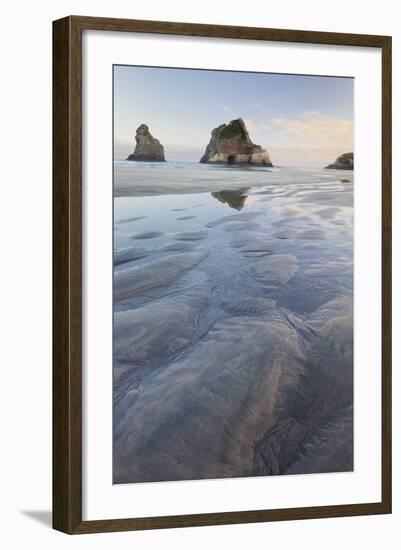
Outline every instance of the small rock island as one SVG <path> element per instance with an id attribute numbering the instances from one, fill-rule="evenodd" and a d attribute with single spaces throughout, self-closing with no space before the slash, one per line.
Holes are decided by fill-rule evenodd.
<path id="1" fill-rule="evenodd" d="M 151 134 L 147 125 L 142 123 L 137 129 L 135 138 L 136 142 L 136 146 L 134 152 L 127 157 L 127 160 L 132 161 L 155 162 L 161 162 L 165 161 L 164 148 L 162 144 L 155 138 Z"/>
<path id="2" fill-rule="evenodd" d="M 339 156 L 335 161 L 324 168 L 328 169 L 354 170 L 354 154 L 355 153 L 351 152 L 350 153 L 346 153 Z"/>
<path id="3" fill-rule="evenodd" d="M 268 152 L 259 145 L 254 144 L 251 140 L 244 122 L 241 118 L 230 121 L 229 124 L 223 124 L 213 129 L 211 134 L 211 138 L 204 154 L 200 160 L 200 163 L 233 164 L 247 164 L 272 167 L 273 166 Z"/>

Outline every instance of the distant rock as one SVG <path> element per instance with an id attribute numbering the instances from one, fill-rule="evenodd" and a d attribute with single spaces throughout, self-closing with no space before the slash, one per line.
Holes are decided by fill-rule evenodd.
<path id="1" fill-rule="evenodd" d="M 325 167 L 327 169 L 353 170 L 354 168 L 354 152 L 349 152 L 351 153 L 347 153 L 343 154 L 336 159 L 335 162 Z"/>
<path id="2" fill-rule="evenodd" d="M 137 129 L 135 138 L 136 142 L 136 146 L 133 154 L 130 154 L 127 159 L 131 161 L 156 162 L 160 162 L 165 161 L 164 148 L 160 142 L 150 134 L 148 126 L 145 124 L 141 124 Z"/>
<path id="3" fill-rule="evenodd" d="M 210 141 L 206 148 L 205 153 L 200 160 L 201 163 L 236 164 L 246 164 L 266 166 L 273 166 L 270 159 L 269 153 L 259 145 L 252 143 L 244 122 L 241 118 L 233 120 L 228 124 L 223 124 L 213 129 Z"/>

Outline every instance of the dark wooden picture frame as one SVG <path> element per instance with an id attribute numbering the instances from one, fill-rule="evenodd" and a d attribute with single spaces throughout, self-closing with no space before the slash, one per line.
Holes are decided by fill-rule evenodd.
<path id="1" fill-rule="evenodd" d="M 71 534 L 275 521 L 391 513 L 391 37 L 381 36 L 226 26 L 71 16 L 53 22 L 53 310 L 53 528 Z M 82 521 L 82 260 L 82 237 L 81 160 L 82 92 L 81 85 L 82 57 L 82 30 L 95 30 L 226 38 L 379 48 L 382 54 L 382 450 L 382 493 L 380 502 L 266 510 L 244 511 L 187 515 Z"/>

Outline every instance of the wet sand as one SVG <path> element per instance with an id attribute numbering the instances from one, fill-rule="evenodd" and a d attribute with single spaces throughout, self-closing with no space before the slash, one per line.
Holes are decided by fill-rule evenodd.
<path id="1" fill-rule="evenodd" d="M 116 178 L 114 260 L 114 402 L 113 480 L 118 483 L 349 471 L 353 469 L 353 304 L 352 181 L 339 182 L 334 171 L 209 170 L 195 167 L 127 168 L 124 163 Z"/>

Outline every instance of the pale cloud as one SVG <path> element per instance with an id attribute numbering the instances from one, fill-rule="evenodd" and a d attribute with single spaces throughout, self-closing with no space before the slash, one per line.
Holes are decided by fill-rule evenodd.
<path id="1" fill-rule="evenodd" d="M 222 106 L 224 110 L 224 111 L 228 112 L 232 110 L 228 105 L 223 104 Z"/>
<path id="2" fill-rule="evenodd" d="M 253 132 L 258 131 L 258 129 L 256 125 L 252 119 L 244 119 L 244 122 L 248 131 L 249 132 Z"/>
<path id="3" fill-rule="evenodd" d="M 322 168 L 332 162 L 343 152 L 343 148 L 317 148 L 295 147 L 280 147 L 273 145 L 268 148 L 272 161 L 275 166 L 287 166 L 289 165 L 317 167 Z"/>
<path id="4" fill-rule="evenodd" d="M 291 119 L 287 118 L 276 118 L 271 120 L 270 124 L 275 136 L 273 138 L 276 146 L 295 147 L 306 149 L 339 149 L 345 152 L 353 150 L 353 124 L 352 120 L 346 119 L 341 119 L 330 116 L 310 112 L 304 113 L 298 118 Z"/>
<path id="5" fill-rule="evenodd" d="M 309 110 L 311 111 L 306 111 L 301 114 L 301 117 L 304 118 L 310 118 L 319 116 L 319 112 L 317 111 Z"/>
<path id="6" fill-rule="evenodd" d="M 353 151 L 353 123 L 351 119 L 339 118 L 322 114 L 316 111 L 306 111 L 301 113 L 296 117 L 279 117 L 256 124 L 251 120 L 246 120 L 247 127 L 252 133 L 257 141 L 269 150 L 274 165 L 286 165 L 290 164 L 297 165 L 324 166 L 330 163 L 339 155 L 346 152 Z"/>
<path id="7" fill-rule="evenodd" d="M 266 124 L 262 123 L 262 124 L 257 123 L 252 119 L 247 119 L 247 118 L 243 120 L 246 126 L 246 127 L 249 132 L 259 133 L 265 133 L 272 129 L 272 127 L 270 124 Z"/>

